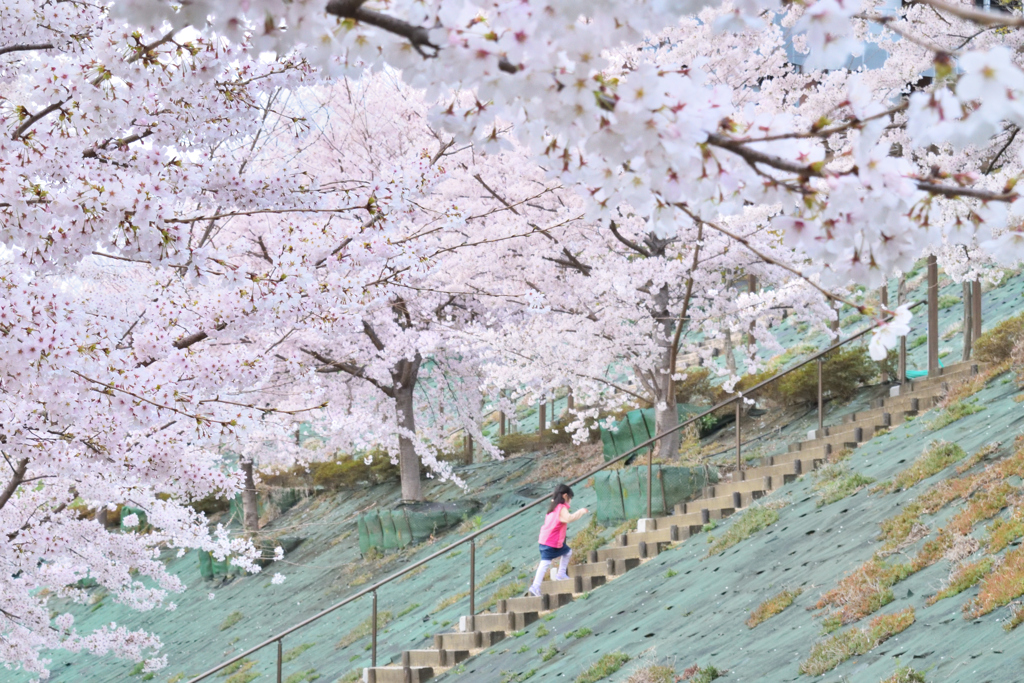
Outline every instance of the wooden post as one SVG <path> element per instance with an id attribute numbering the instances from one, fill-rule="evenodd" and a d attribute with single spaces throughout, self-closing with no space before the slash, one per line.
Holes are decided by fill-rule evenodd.
<path id="1" fill-rule="evenodd" d="M 737 481 L 741 480 L 742 466 L 741 441 L 741 428 L 740 424 L 741 414 L 742 395 L 735 400 L 736 441 L 736 449 Z"/>
<path id="2" fill-rule="evenodd" d="M 283 651 L 283 639 L 277 639 L 277 664 L 276 668 L 277 676 L 277 683 L 282 683 Z"/>
<path id="3" fill-rule="evenodd" d="M 757 279 L 756 275 L 747 275 L 748 287 L 748 291 L 751 295 L 757 292 Z M 753 321 L 749 324 L 746 343 L 748 347 L 753 346 L 754 340 L 753 332 L 755 325 Z M 753 355 L 752 350 L 750 355 Z"/>
<path id="4" fill-rule="evenodd" d="M 886 283 L 882 285 L 879 291 L 880 301 L 881 306 L 887 309 L 889 304 L 888 295 L 888 280 Z M 890 379 L 885 364 L 882 364 L 881 379 L 883 384 L 889 383 Z"/>
<path id="5" fill-rule="evenodd" d="M 928 375 L 928 377 L 938 376 L 939 372 L 938 344 L 939 340 L 938 319 L 938 273 L 937 258 L 932 255 L 927 257 L 927 301 L 928 305 L 927 316 Z"/>
<path id="6" fill-rule="evenodd" d="M 375 589 L 372 594 L 371 634 L 371 668 L 376 668 L 377 662 L 377 623 L 378 619 L 377 608 L 377 593 Z"/>
<path id="7" fill-rule="evenodd" d="M 820 433 L 823 429 L 823 359 L 819 357 L 817 360 L 817 377 L 818 381 L 817 386 L 817 405 L 818 427 L 818 432 L 817 436 L 820 437 Z"/>
<path id="8" fill-rule="evenodd" d="M 469 596 L 470 608 L 470 616 L 475 618 L 475 538 L 470 541 L 470 592 Z M 475 631 L 475 623 L 473 626 Z"/>
<path id="9" fill-rule="evenodd" d="M 507 426 L 505 413 L 503 411 L 499 411 L 499 436 L 503 438 L 506 434 Z"/>
<path id="10" fill-rule="evenodd" d="M 963 345 L 962 360 L 966 361 L 970 360 L 973 341 L 973 306 L 972 299 L 973 287 L 972 283 L 966 281 L 962 284 L 963 296 L 963 323 L 962 327 L 963 339 Z"/>
<path id="11" fill-rule="evenodd" d="M 973 327 L 973 332 L 972 336 L 974 341 L 978 340 L 982 334 L 982 288 L 980 280 L 975 280 L 972 284 L 973 289 L 972 294 L 972 299 L 973 313 L 972 317 Z"/>
<path id="12" fill-rule="evenodd" d="M 648 449 L 647 468 L 647 513 L 646 518 L 651 519 L 652 517 L 652 471 L 653 461 L 652 463 L 654 447 L 653 446 Z"/>
<path id="13" fill-rule="evenodd" d="M 572 388 L 570 387 L 567 393 L 567 409 L 571 411 L 575 408 L 574 402 L 574 398 Z"/>
<path id="14" fill-rule="evenodd" d="M 906 359 L 907 350 L 906 335 L 900 337 L 897 375 L 897 381 L 900 385 L 906 381 L 906 374 L 907 368 Z M 898 283 L 897 296 L 897 305 L 901 305 L 905 302 L 906 292 L 906 279 L 905 275 L 901 275 Z"/>
<path id="15" fill-rule="evenodd" d="M 546 430 L 546 403 L 543 399 L 539 406 L 538 417 L 539 415 L 539 434 L 543 434 Z"/>
<path id="16" fill-rule="evenodd" d="M 473 460 L 473 438 L 467 431 L 464 442 L 464 460 L 465 464 L 472 464 Z"/>

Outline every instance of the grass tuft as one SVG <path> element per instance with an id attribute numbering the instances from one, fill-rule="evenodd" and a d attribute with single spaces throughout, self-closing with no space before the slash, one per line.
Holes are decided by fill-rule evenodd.
<path id="1" fill-rule="evenodd" d="M 937 441 L 932 443 L 922 455 L 918 457 L 912 465 L 898 474 L 892 482 L 885 482 L 875 487 L 872 491 L 886 491 L 890 493 L 908 489 L 923 480 L 936 474 L 952 464 L 961 460 L 966 457 L 965 450 L 955 443 Z"/>
<path id="2" fill-rule="evenodd" d="M 503 561 L 488 573 L 484 577 L 480 585 L 482 587 L 492 584 L 513 571 L 513 566 L 507 561 Z"/>
<path id="3" fill-rule="evenodd" d="M 232 627 L 244 618 L 244 615 L 238 611 L 234 611 L 228 615 L 220 625 L 219 630 L 224 631 Z"/>
<path id="4" fill-rule="evenodd" d="M 718 554 L 748 538 L 755 533 L 766 528 L 778 521 L 779 515 L 777 510 L 764 506 L 753 506 L 739 516 L 730 526 L 725 533 L 714 541 L 708 551 L 708 557 Z"/>
<path id="5" fill-rule="evenodd" d="M 991 569 L 993 563 L 991 558 L 986 558 L 976 562 L 962 565 L 951 574 L 946 587 L 926 601 L 928 605 L 932 605 L 940 600 L 957 595 L 978 583 Z"/>
<path id="6" fill-rule="evenodd" d="M 976 401 L 959 400 L 952 403 L 948 406 L 931 421 L 929 425 L 932 430 L 940 429 L 952 423 L 972 414 L 985 410 L 984 407 L 977 405 Z"/>
<path id="7" fill-rule="evenodd" d="M 989 613 L 998 607 L 1004 606 L 1024 594 L 1024 546 L 1006 553 L 1003 562 L 982 579 L 978 596 L 963 606 L 964 616 L 968 619 L 973 619 Z"/>
<path id="8" fill-rule="evenodd" d="M 819 499 L 817 503 L 818 507 L 836 502 L 854 494 L 875 481 L 874 479 L 855 472 L 850 472 L 845 463 L 832 463 L 816 471 L 815 475 L 816 481 L 812 488 L 818 493 Z"/>
<path id="9" fill-rule="evenodd" d="M 368 617 L 357 625 L 336 644 L 336 649 L 341 649 L 346 647 L 371 634 L 372 621 L 372 617 Z M 383 611 L 377 613 L 377 626 L 378 632 L 393 620 L 391 611 Z"/>
<path id="10" fill-rule="evenodd" d="M 915 622 L 914 608 L 909 607 L 902 611 L 887 615 L 881 615 L 872 620 L 866 628 L 854 628 L 838 633 L 816 643 L 807 659 L 800 663 L 799 673 L 817 676 L 826 673 L 853 656 L 863 655 L 894 635 L 900 633 Z"/>
<path id="11" fill-rule="evenodd" d="M 802 593 L 802 589 L 785 590 L 770 598 L 761 603 L 756 609 L 752 611 L 746 622 L 749 628 L 754 628 L 770 618 L 780 613 L 792 604 L 795 599 Z"/>
<path id="12" fill-rule="evenodd" d="M 619 652 L 604 655 L 596 662 L 577 676 L 574 683 L 595 683 L 615 673 L 630 659 L 629 655 Z"/>
<path id="13" fill-rule="evenodd" d="M 675 671 L 672 667 L 660 665 L 652 665 L 637 669 L 630 674 L 625 683 L 674 683 L 678 680 Z"/>
<path id="14" fill-rule="evenodd" d="M 924 674 L 916 671 L 908 666 L 898 666 L 893 675 L 879 683 L 927 683 Z"/>
<path id="15" fill-rule="evenodd" d="M 841 624 L 848 624 L 866 617 L 892 601 L 894 598 L 891 587 L 911 574 L 912 570 L 909 564 L 899 564 L 891 565 L 876 558 L 872 558 L 839 581 L 836 587 L 824 594 L 815 606 L 816 609 L 831 608 L 830 616 L 838 617 Z"/>
<path id="16" fill-rule="evenodd" d="M 496 605 L 499 600 L 503 600 L 519 596 L 526 590 L 526 582 L 517 580 L 499 587 L 480 607 L 481 610 L 486 610 Z"/>
<path id="17" fill-rule="evenodd" d="M 313 647 L 316 643 L 303 643 L 284 652 L 281 660 L 285 663 L 291 662 L 307 650 Z"/>
<path id="18" fill-rule="evenodd" d="M 990 554 L 994 554 L 999 552 L 1005 548 L 1013 541 L 1024 536 L 1024 522 L 1015 518 L 1008 519 L 1010 520 L 997 519 L 990 525 L 986 528 L 987 534 L 984 541 L 986 552 Z"/>

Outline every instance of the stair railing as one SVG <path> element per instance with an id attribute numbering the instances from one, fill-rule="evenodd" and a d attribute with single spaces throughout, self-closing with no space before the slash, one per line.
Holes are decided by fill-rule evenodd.
<path id="1" fill-rule="evenodd" d="M 465 544 L 470 543 L 470 616 L 475 616 L 475 550 L 477 537 L 549 500 L 551 496 L 543 496 L 489 524 L 457 540 L 443 548 L 275 635 L 189 680 L 188 683 L 197 683 L 266 647 L 276 645 L 276 683 L 282 683 L 283 643 L 284 638 L 367 595 L 372 596 L 371 615 L 371 668 L 377 667 L 377 594 L 378 590 L 415 570 Z M 655 444 L 661 439 L 685 428 L 707 416 L 734 403 L 736 407 L 736 453 L 738 471 L 742 466 L 740 423 L 740 409 L 744 397 L 793 372 L 812 362 L 817 362 L 818 374 L 818 422 L 820 430 L 823 419 L 823 392 L 822 363 L 825 356 L 870 332 L 877 325 L 873 325 L 812 355 L 803 361 L 757 384 L 744 392 L 739 392 L 716 405 L 659 434 L 567 483 L 573 486 L 607 468 L 648 449 L 647 468 L 647 517 L 651 518 L 652 458 Z M 909 307 L 913 309 L 926 302 L 918 301 Z"/>

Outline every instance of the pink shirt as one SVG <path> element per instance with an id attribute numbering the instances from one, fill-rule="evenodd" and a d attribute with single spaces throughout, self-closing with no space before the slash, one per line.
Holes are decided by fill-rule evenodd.
<path id="1" fill-rule="evenodd" d="M 560 522 L 560 512 L 563 507 L 568 512 L 569 506 L 561 502 L 550 512 L 546 516 L 540 531 L 539 539 L 539 543 L 554 548 L 560 548 L 563 546 L 567 529 L 567 524 Z"/>

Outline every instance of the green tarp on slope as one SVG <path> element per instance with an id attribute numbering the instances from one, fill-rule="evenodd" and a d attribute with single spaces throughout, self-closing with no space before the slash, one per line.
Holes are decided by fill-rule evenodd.
<path id="1" fill-rule="evenodd" d="M 441 503 L 427 503 L 404 505 L 394 510 L 374 510 L 358 517 L 357 522 L 360 552 L 365 555 L 372 547 L 381 550 L 392 550 L 405 547 L 413 543 L 426 540 L 439 531 L 460 523 L 480 507 L 477 501 L 467 500 Z"/>
<path id="2" fill-rule="evenodd" d="M 617 470 L 599 472 L 594 477 L 594 487 L 597 498 L 596 515 L 599 523 L 606 526 L 628 519 L 647 517 L 647 466 L 642 466 Z M 690 500 L 704 485 L 718 481 L 717 471 L 714 467 L 706 470 L 702 468 L 668 467 L 653 465 L 652 472 L 651 512 L 655 516 L 669 515 L 676 504 Z"/>
<path id="3" fill-rule="evenodd" d="M 621 421 L 617 422 L 613 430 L 601 429 L 601 436 L 603 444 L 603 453 L 606 461 L 625 453 L 653 437 L 656 433 L 655 408 L 631 410 Z M 678 404 L 677 408 L 680 422 L 688 415 L 692 415 L 702 412 L 703 408 L 690 404 Z"/>

